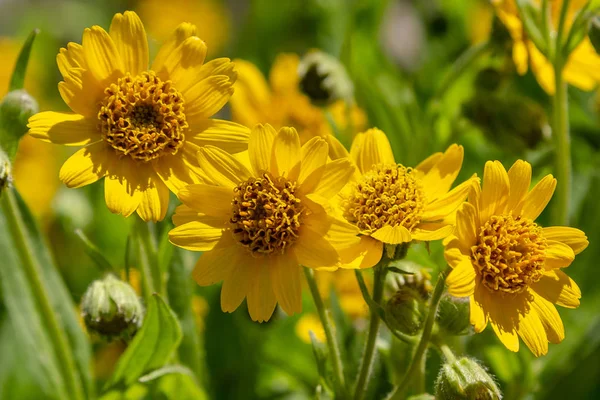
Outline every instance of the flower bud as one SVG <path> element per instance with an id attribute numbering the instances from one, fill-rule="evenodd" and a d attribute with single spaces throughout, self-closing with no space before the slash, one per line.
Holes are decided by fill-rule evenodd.
<path id="1" fill-rule="evenodd" d="M 22 89 L 9 92 L 0 103 L 0 143 L 3 147 L 3 150 L 12 158 L 16 153 L 19 139 L 27 132 L 27 122 L 29 118 L 39 110 L 37 102 L 27 91 Z"/>
<path id="2" fill-rule="evenodd" d="M 132 338 L 141 326 L 143 318 L 143 308 L 137 295 L 130 285 L 109 274 L 104 279 L 95 281 L 90 285 L 82 297 L 81 306 L 83 319 L 89 331 L 94 332 L 109 340 L 118 337 L 128 340 Z"/>
<path id="3" fill-rule="evenodd" d="M 424 301 L 428 300 L 433 290 L 433 287 L 431 281 L 431 274 L 426 269 L 422 268 L 416 264 L 405 261 L 406 264 L 410 265 L 410 269 L 415 271 L 411 274 L 394 274 L 392 279 L 388 281 L 389 283 L 389 288 L 395 292 L 404 288 L 410 288 L 417 291 L 421 296 Z M 409 269 L 404 266 L 401 268 Z"/>
<path id="4" fill-rule="evenodd" d="M 301 60 L 298 67 L 299 83 L 301 91 L 309 97 L 314 104 L 321 106 L 328 105 L 338 100 L 342 99 L 348 102 L 353 101 L 353 85 L 343 65 L 335 58 L 323 52 L 314 50 L 307 53 Z"/>
<path id="5" fill-rule="evenodd" d="M 471 328 L 470 319 L 470 303 L 468 297 L 463 298 L 459 298 L 448 295 L 444 295 L 441 300 L 438 309 L 437 320 L 438 326 L 450 335 L 465 335 L 469 333 Z"/>
<path id="6" fill-rule="evenodd" d="M 425 310 L 426 306 L 424 301 L 420 294 L 415 290 L 410 288 L 402 288 L 391 297 L 387 302 L 385 306 L 385 313 L 388 324 L 391 328 L 408 335 L 416 335 L 422 328 L 426 314 Z"/>
<path id="7" fill-rule="evenodd" d="M 464 357 L 447 363 L 442 366 L 435 385 L 435 393 L 436 399 L 443 400 L 500 400 L 502 396 L 496 384 L 484 368 L 475 361 L 468 358 Z"/>
<path id="8" fill-rule="evenodd" d="M 11 164 L 9 159 L 5 152 L 0 149 L 0 196 L 4 189 L 10 185 L 12 181 Z"/>

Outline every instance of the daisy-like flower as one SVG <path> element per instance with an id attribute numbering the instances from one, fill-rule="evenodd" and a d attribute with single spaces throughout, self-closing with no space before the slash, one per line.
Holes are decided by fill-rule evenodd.
<path id="1" fill-rule="evenodd" d="M 278 301 L 285 313 L 292 314 L 301 311 L 301 265 L 312 268 L 335 268 L 339 261 L 338 251 L 358 245 L 357 228 L 329 215 L 328 199 L 336 195 L 351 177 L 354 168 L 348 159 L 341 159 L 328 163 L 328 146 L 324 139 L 316 137 L 301 146 L 296 129 L 284 127 L 277 132 L 269 125 L 257 125 L 251 132 L 248 152 L 249 166 L 220 149 L 212 146 L 204 146 L 198 153 L 199 164 L 207 174 L 207 183 L 191 185 L 179 191 L 178 196 L 184 205 L 177 208 L 173 220 L 176 226 L 169 234 L 172 243 L 189 250 L 206 252 L 200 257 L 192 275 L 199 285 L 206 286 L 222 281 L 221 304 L 224 312 L 233 312 L 246 297 L 251 319 L 262 322 L 270 318 Z"/>
<path id="2" fill-rule="evenodd" d="M 456 232 L 446 239 L 445 258 L 453 269 L 446 280 L 449 294 L 459 297 L 470 297 L 470 319 L 477 333 L 483 331 L 489 322 L 498 337 L 510 351 L 519 351 L 519 336 L 537 357 L 548 352 L 548 342 L 559 343 L 564 337 L 564 327 L 554 304 L 569 308 L 578 307 L 581 293 L 576 284 L 560 269 L 569 266 L 576 255 L 589 245 L 585 234 L 578 229 L 567 227 L 553 227 L 543 228 L 534 222 L 549 202 L 555 189 L 556 181 L 552 175 L 546 175 L 530 192 L 531 167 L 529 163 L 519 160 L 507 172 L 499 161 L 486 163 L 482 190 L 477 184 L 456 216 Z"/>
<path id="3" fill-rule="evenodd" d="M 513 41 L 512 56 L 518 73 L 523 76 L 530 66 L 539 83 L 547 93 L 554 94 L 555 90 L 554 71 L 553 65 L 525 34 L 525 29 L 514 0 L 492 0 L 496 13 L 509 32 Z M 600 57 L 596 52 L 589 38 L 587 35 L 573 51 L 567 61 L 563 71 L 564 79 L 571 84 L 583 90 L 590 91 L 594 89 L 600 81 Z M 550 1 L 550 29 L 556 31 L 558 24 L 564 0 Z M 571 25 L 575 15 L 589 1 L 585 0 L 571 0 L 565 21 L 566 29 Z M 537 0 L 533 2 L 539 6 L 541 1 Z"/>
<path id="4" fill-rule="evenodd" d="M 187 23 L 181 24 L 163 45 L 150 68 L 146 34 L 141 21 L 133 11 L 114 16 L 108 33 L 98 25 L 84 30 L 82 45 L 71 43 L 57 55 L 57 64 L 65 81 L 59 83 L 59 93 L 74 113 L 44 112 L 35 115 L 29 119 L 30 134 L 45 141 L 72 146 L 84 146 L 66 161 L 60 171 L 60 179 L 69 187 L 82 187 L 105 177 L 105 199 L 110 211 L 128 216 L 135 211 L 145 220 L 159 220 L 165 217 L 169 201 L 169 189 L 176 192 L 182 186 L 199 182 L 202 174 L 195 154 L 202 145 L 212 144 L 231 152 L 246 150 L 249 129 L 234 123 L 209 118 L 221 109 L 231 96 L 236 75 L 233 63 L 223 58 L 204 63 L 207 49 L 205 43 L 195 35 L 196 27 Z"/>
<path id="5" fill-rule="evenodd" d="M 298 131 L 302 144 L 314 136 L 322 136 L 327 140 L 330 147 L 330 156 L 334 159 L 346 157 L 348 153 L 335 137 L 322 109 L 312 104 L 310 98 L 301 91 L 299 73 L 300 58 L 295 54 L 284 53 L 277 57 L 271 69 L 268 82 L 255 65 L 247 61 L 241 60 L 235 60 L 239 76 L 235 86 L 236 91 L 230 101 L 232 112 L 233 120 L 251 128 L 259 123 L 269 123 L 277 129 L 284 126 L 294 127 Z M 362 109 L 355 105 L 351 106 L 349 115 L 347 111 L 347 105 L 344 100 L 338 100 L 327 107 L 340 130 L 345 132 L 350 123 L 355 133 L 364 129 L 366 125 L 366 116 Z"/>
<path id="6" fill-rule="evenodd" d="M 350 266 L 354 268 L 369 268 L 381 260 L 384 244 L 396 245 L 413 241 L 428 241 L 442 239 L 451 234 L 454 228 L 452 223 L 453 215 L 460 205 L 466 198 L 470 188 L 478 178 L 474 177 L 450 190 L 461 168 L 463 160 L 463 146 L 452 145 L 445 152 L 433 154 L 413 169 L 396 163 L 389 141 L 384 133 L 376 128 L 357 135 L 351 147 L 350 155 L 357 167 L 357 172 L 350 183 L 342 190 L 337 198 L 338 208 L 346 220 L 354 225 L 361 231 L 361 245 L 342 253 L 343 260 L 352 260 Z"/>

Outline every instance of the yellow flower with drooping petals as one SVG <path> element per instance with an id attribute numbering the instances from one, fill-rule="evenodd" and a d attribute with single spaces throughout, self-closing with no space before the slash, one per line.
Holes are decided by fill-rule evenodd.
<path id="1" fill-rule="evenodd" d="M 301 265 L 311 268 L 336 267 L 339 260 L 338 251 L 358 244 L 357 230 L 351 225 L 330 216 L 328 202 L 348 181 L 353 172 L 351 161 L 344 159 L 328 162 L 328 144 L 318 136 L 301 146 L 298 134 L 293 128 L 284 127 L 277 132 L 269 125 L 258 125 L 252 130 L 249 141 L 248 166 L 222 150 L 212 146 L 203 147 L 198 154 L 199 163 L 208 176 L 206 184 L 191 185 L 179 191 L 178 197 L 184 204 L 177 209 L 173 219 L 176 227 L 168 234 L 172 243 L 189 250 L 205 252 L 200 258 L 193 272 L 194 279 L 202 286 L 211 285 L 223 280 L 221 303 L 224 312 L 233 312 L 246 297 L 249 313 L 254 321 L 266 321 L 271 317 L 277 301 L 288 315 L 301 311 Z"/>
<path id="2" fill-rule="evenodd" d="M 498 337 L 510 351 L 519 351 L 519 336 L 536 356 L 547 354 L 548 342 L 558 343 L 564 339 L 564 326 L 554 304 L 569 308 L 578 308 L 581 293 L 576 284 L 560 269 L 570 265 L 576 255 L 589 245 L 585 234 L 578 229 L 567 227 L 542 227 L 535 222 L 550 200 L 556 187 L 556 179 L 551 175 L 546 176 L 530 191 L 531 165 L 519 159 L 507 172 L 499 161 L 486 163 L 482 190 L 478 184 L 456 215 L 456 232 L 445 240 L 445 258 L 453 269 L 449 275 L 446 282 L 450 294 L 458 297 L 470 297 L 470 319 L 477 333 L 483 331 L 489 322 Z"/>
<path id="3" fill-rule="evenodd" d="M 499 18 L 507 28 L 513 40 L 513 47 L 512 52 L 513 60 L 519 74 L 524 75 L 530 66 L 539 83 L 547 93 L 554 94 L 555 90 L 554 71 L 554 66 L 541 52 L 532 41 L 526 37 L 524 27 L 514 0 L 491 0 Z M 600 83 L 600 57 L 596 52 L 589 38 L 587 35 L 572 52 L 565 65 L 563 73 L 566 81 L 582 90 L 591 91 Z M 558 26 L 561 11 L 564 0 L 550 1 L 550 30 L 555 32 Z M 565 29 L 569 28 L 577 11 L 581 9 L 587 2 L 587 0 L 574 0 L 569 3 L 569 7 L 565 21 Z M 539 6 L 542 1 L 536 0 L 535 3 Z"/>
<path id="4" fill-rule="evenodd" d="M 413 241 L 427 241 L 443 239 L 452 233 L 454 228 L 452 221 L 454 213 L 465 199 L 472 185 L 479 178 L 473 177 L 450 190 L 462 166 L 464 151 L 462 146 L 452 145 L 443 153 L 436 153 L 422 162 L 414 169 L 396 163 L 389 141 L 384 133 L 377 129 L 371 129 L 356 136 L 351 148 L 350 154 L 358 170 L 353 179 L 338 195 L 338 208 L 346 220 L 359 228 L 361 235 L 361 246 L 350 249 L 342 254 L 343 260 L 353 260 L 349 265 L 354 268 L 368 268 L 374 266 L 382 257 L 384 244 L 396 245 Z"/>
<path id="5" fill-rule="evenodd" d="M 209 118 L 221 109 L 231 96 L 236 75 L 233 63 L 223 58 L 204 63 L 207 49 L 205 43 L 195 35 L 196 27 L 188 23 L 181 24 L 163 45 L 150 68 L 146 34 L 140 18 L 133 11 L 114 16 L 109 32 L 98 26 L 84 30 L 82 44 L 71 43 L 57 55 L 57 62 L 64 81 L 59 83 L 59 93 L 74 113 L 40 112 L 29 119 L 30 134 L 45 141 L 72 146 L 84 146 L 66 161 L 59 172 L 60 179 L 69 187 L 82 187 L 105 177 L 105 200 L 110 211 L 128 216 L 135 211 L 145 220 L 157 221 L 165 217 L 169 201 L 169 190 L 176 191 L 185 185 L 200 182 L 202 174 L 195 154 L 202 145 L 213 144 L 233 153 L 246 150 L 249 129 L 235 123 Z"/>
<path id="6" fill-rule="evenodd" d="M 220 0 L 170 0 L 168 4 L 168 11 L 165 13 L 165 2 L 161 0 L 140 0 L 135 8 L 145 23 L 149 36 L 161 41 L 167 39 L 173 30 L 183 21 L 189 22 L 197 26 L 197 35 L 205 41 L 212 52 L 218 53 L 225 45 L 229 39 L 230 25 L 230 16 L 227 9 Z"/>
<path id="7" fill-rule="evenodd" d="M 268 82 L 255 65 L 247 61 L 241 60 L 235 60 L 239 75 L 235 87 L 236 91 L 231 100 L 231 105 L 233 120 L 247 126 L 251 127 L 259 123 L 269 123 L 277 129 L 284 126 L 290 126 L 296 128 L 303 143 L 315 136 L 321 136 L 327 140 L 330 147 L 330 154 L 333 159 L 347 157 L 347 152 L 334 136 L 329 123 L 322 109 L 312 104 L 308 96 L 301 92 L 299 84 L 298 68 L 300 60 L 296 54 L 283 53 L 277 57 L 271 69 Z M 363 130 L 366 125 L 366 115 L 357 105 L 348 106 L 343 100 L 339 100 L 327 107 L 340 130 L 345 132 L 350 125 L 354 133 Z"/>

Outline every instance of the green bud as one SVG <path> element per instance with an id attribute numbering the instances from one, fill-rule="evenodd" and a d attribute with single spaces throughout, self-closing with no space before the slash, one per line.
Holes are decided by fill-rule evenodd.
<path id="1" fill-rule="evenodd" d="M 323 106 L 330 104 L 342 98 L 347 102 L 352 102 L 354 89 L 353 85 L 344 67 L 336 58 L 318 50 L 314 50 L 309 52 L 302 58 L 298 67 L 299 82 L 300 88 L 316 105 Z"/>
<path id="2" fill-rule="evenodd" d="M 133 288 L 110 273 L 104 279 L 95 281 L 89 286 L 82 298 L 81 307 L 83 319 L 89 331 L 96 333 L 109 340 L 119 337 L 129 341 L 141 326 L 143 318 L 143 308 L 139 299 Z"/>
<path id="3" fill-rule="evenodd" d="M 475 360 L 464 357 L 450 362 L 443 365 L 436 381 L 435 390 L 436 399 L 443 400 L 498 400 L 502 398 L 501 393 L 493 379 Z"/>
<path id="4" fill-rule="evenodd" d="M 410 270 L 411 273 L 398 273 L 393 275 L 391 279 L 388 279 L 387 284 L 389 289 L 394 292 L 398 291 L 404 288 L 410 288 L 417 291 L 421 296 L 424 301 L 428 300 L 433 290 L 433 287 L 431 283 L 431 274 L 426 269 L 415 263 L 405 260 L 400 263 L 396 264 L 400 270 Z"/>
<path id="5" fill-rule="evenodd" d="M 408 335 L 416 335 L 421 329 L 423 325 L 426 313 L 426 304 L 422 297 L 416 290 L 409 288 L 403 288 L 394 294 L 387 302 L 385 306 L 385 313 L 387 322 L 391 328 Z"/>
<path id="6" fill-rule="evenodd" d="M 9 159 L 5 152 L 0 149 L 0 196 L 4 189 L 11 185 L 12 177 L 11 164 Z"/>
<path id="7" fill-rule="evenodd" d="M 0 104 L 0 147 L 6 152 L 10 159 L 14 159 L 20 138 L 27 132 L 27 120 L 40 109 L 36 101 L 26 90 L 20 89 L 9 92 L 2 100 Z"/>
<path id="8" fill-rule="evenodd" d="M 588 34 L 591 42 L 596 51 L 596 53 L 600 54 L 600 16 L 597 16 L 591 20 L 591 22 Z"/>
<path id="9" fill-rule="evenodd" d="M 451 335 L 465 335 L 471 332 L 470 315 L 470 305 L 468 297 L 462 298 L 458 298 L 448 295 L 444 295 L 440 302 L 437 317 L 436 315 L 438 326 L 441 328 L 447 333 Z"/>

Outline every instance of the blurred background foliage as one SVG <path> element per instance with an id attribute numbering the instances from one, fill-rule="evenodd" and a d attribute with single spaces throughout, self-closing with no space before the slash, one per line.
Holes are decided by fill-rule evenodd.
<path id="1" fill-rule="evenodd" d="M 532 75 L 517 76 L 510 58 L 510 45 L 487 46 L 463 74 L 453 80 L 453 65 L 469 48 L 487 43 L 493 23 L 493 10 L 485 0 L 295 0 L 283 1 L 261 0 L 108 0 L 104 1 L 48 0 L 0 0 L 0 97 L 7 92 L 9 78 L 23 40 L 35 28 L 41 29 L 33 48 L 25 88 L 37 98 L 41 110 L 67 110 L 56 89 L 60 77 L 55 60 L 58 50 L 70 41 L 79 42 L 84 28 L 96 24 L 107 28 L 114 13 L 135 9 L 144 22 L 154 51 L 169 32 L 182 20 L 196 24 L 209 49 L 209 59 L 223 56 L 253 61 L 266 77 L 276 56 L 282 52 L 302 54 L 315 47 L 341 59 L 354 83 L 357 104 L 365 110 L 370 125 L 384 130 L 390 138 L 397 161 L 410 166 L 455 142 L 465 146 L 465 160 L 460 179 L 482 171 L 485 161 L 497 159 L 510 166 L 518 157 L 531 162 L 537 179 L 552 172 L 552 140 L 548 124 L 549 100 Z M 279 310 L 267 324 L 252 323 L 244 306 L 231 315 L 219 311 L 219 287 L 199 288 L 187 277 L 198 254 L 177 250 L 169 267 L 168 301 L 179 319 L 184 336 L 178 350 L 180 362 L 193 371 L 193 377 L 178 373 L 107 394 L 105 399 L 198 399 L 313 399 L 319 376 L 307 332 L 311 328 L 318 338 L 323 336 L 309 296 L 305 296 L 303 314 L 287 317 Z M 598 93 L 569 88 L 574 168 L 571 225 L 586 231 L 591 245 L 571 266 L 568 274 L 580 285 L 583 295 L 579 310 L 560 313 L 566 328 L 566 339 L 559 345 L 551 345 L 547 356 L 536 359 L 525 349 L 513 354 L 500 344 L 489 329 L 484 334 L 457 338 L 453 344 L 458 354 L 469 354 L 484 362 L 497 379 L 506 399 L 600 399 L 600 313 L 600 291 L 596 284 L 596 262 L 600 257 L 600 134 Z M 74 231 L 80 228 L 114 267 L 130 269 L 129 281 L 140 290 L 136 259 L 125 255 L 132 222 L 109 212 L 104 203 L 101 183 L 73 191 L 59 184 L 58 168 L 69 155 L 67 149 L 24 137 L 14 165 L 14 183 L 41 228 L 66 287 L 54 288 L 77 304 L 88 285 L 104 273 L 87 256 Z M 352 275 L 321 279 L 323 293 L 334 308 L 336 325 L 343 344 L 349 378 L 355 375 L 365 333 L 367 311 Z M 0 399 L 44 399 L 30 349 L 15 345 L 16 322 L 8 317 L 6 299 L 0 303 Z M 402 375 L 410 354 L 407 346 L 384 332 L 377 348 L 381 354 L 376 369 L 378 380 L 370 389 L 369 397 L 379 399 L 390 389 L 388 381 Z M 125 345 L 92 340 L 92 371 L 98 393 L 109 378 Z M 441 243 L 432 243 L 429 251 L 422 244 L 411 247 L 408 258 L 428 269 L 433 277 L 444 264 Z M 430 392 L 439 367 L 440 357 L 432 353 L 428 360 L 427 386 Z M 162 233 L 171 225 L 168 218 L 156 227 Z M 199 359 L 188 357 L 193 347 L 203 356 Z M 549 225 L 549 210 L 540 219 L 541 224 Z"/>

